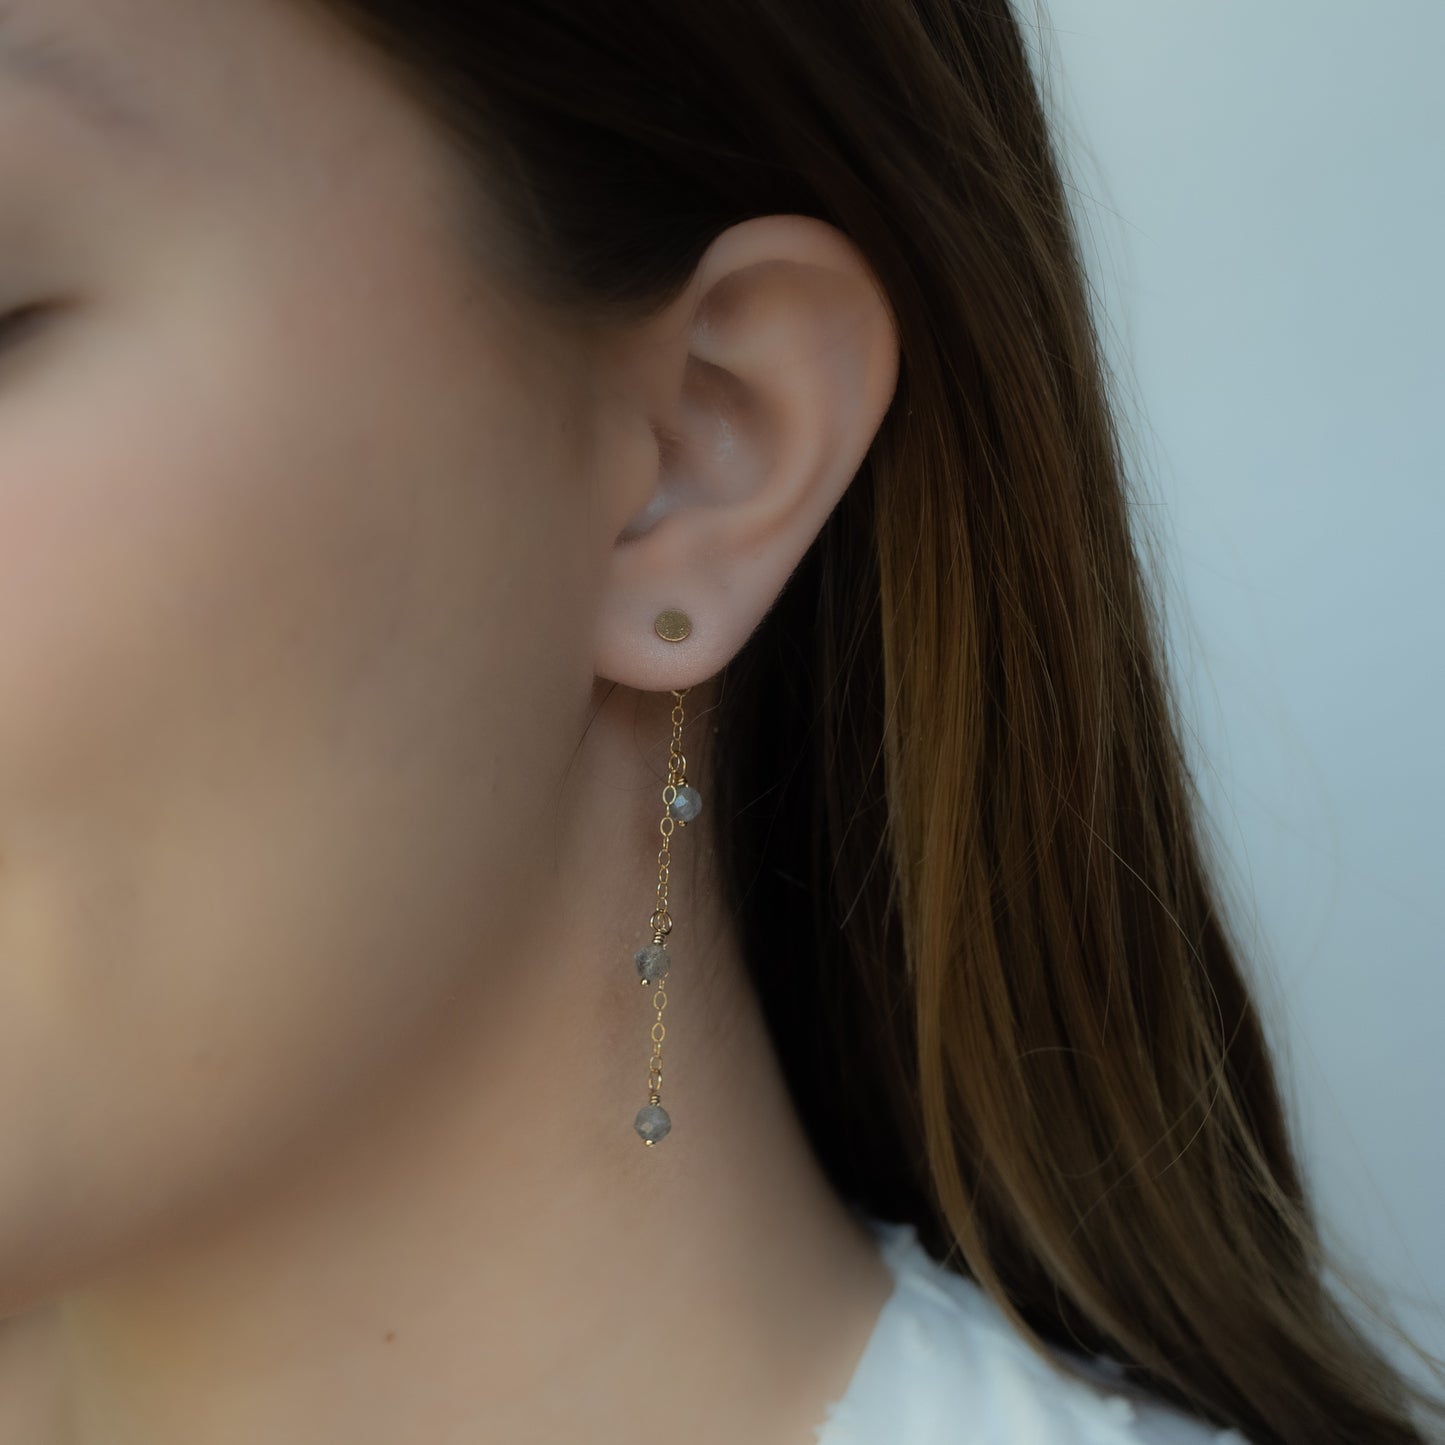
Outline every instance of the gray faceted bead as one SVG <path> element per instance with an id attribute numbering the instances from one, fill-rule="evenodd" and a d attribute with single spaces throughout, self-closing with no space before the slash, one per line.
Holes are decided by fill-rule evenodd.
<path id="1" fill-rule="evenodd" d="M 677 787 L 674 799 L 668 806 L 668 814 L 675 820 L 685 823 L 690 823 L 699 815 L 702 805 L 702 800 L 698 791 L 690 785 L 684 784 Z"/>
<path id="2" fill-rule="evenodd" d="M 653 1143 L 662 1138 L 670 1131 L 671 1125 L 670 1115 L 659 1105 L 648 1104 L 642 1107 L 637 1113 L 634 1124 L 635 1130 L 645 1143 Z"/>
<path id="3" fill-rule="evenodd" d="M 666 976 L 670 969 L 670 956 L 666 946 L 653 943 L 649 943 L 635 952 L 634 958 L 639 978 L 650 982 L 654 982 Z"/>

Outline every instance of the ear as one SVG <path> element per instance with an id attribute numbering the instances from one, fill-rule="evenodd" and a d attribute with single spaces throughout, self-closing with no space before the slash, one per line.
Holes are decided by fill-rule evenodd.
<path id="1" fill-rule="evenodd" d="M 736 655 L 766 614 L 855 475 L 894 395 L 900 361 L 896 324 L 880 286 L 856 245 L 829 223 L 806 216 L 772 215 L 739 222 L 713 240 L 683 294 L 662 313 L 618 340 L 607 354 L 609 405 L 619 410 L 607 430 L 620 445 L 609 448 L 604 493 L 627 521 L 612 545 L 597 620 L 596 675 L 645 692 L 689 687 L 716 674 Z M 653 628 L 665 609 L 680 609 L 692 622 L 685 641 L 667 642 Z"/>

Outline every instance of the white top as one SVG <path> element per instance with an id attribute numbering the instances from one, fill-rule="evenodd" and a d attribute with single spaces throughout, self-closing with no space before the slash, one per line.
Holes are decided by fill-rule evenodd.
<path id="1" fill-rule="evenodd" d="M 938 1262 L 921 1246 L 914 1225 L 865 1217 L 896 1280 L 843 1397 L 829 1404 L 825 1420 L 813 1428 L 818 1445 L 1249 1445 L 1240 1434 L 1209 1425 L 1143 1393 L 1122 1378 L 1119 1365 L 1102 1358 L 1085 1363 L 1091 1380 L 1076 1379 L 1052 1368 L 1023 1338 L 981 1287 Z M 1084 1364 L 1084 1357 L 1054 1353 Z"/>

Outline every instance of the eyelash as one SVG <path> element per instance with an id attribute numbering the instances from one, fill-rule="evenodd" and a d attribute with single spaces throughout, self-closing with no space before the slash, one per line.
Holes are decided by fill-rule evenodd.
<path id="1" fill-rule="evenodd" d="M 50 308 L 46 303 L 31 303 L 0 314 L 0 349 L 10 346 L 42 320 Z"/>

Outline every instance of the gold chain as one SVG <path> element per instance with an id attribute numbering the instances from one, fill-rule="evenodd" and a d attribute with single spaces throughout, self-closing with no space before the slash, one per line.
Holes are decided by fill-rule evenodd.
<path id="1" fill-rule="evenodd" d="M 662 840 L 658 858 L 659 872 L 657 888 L 658 904 L 649 921 L 656 944 L 663 944 L 673 925 L 668 906 L 670 867 L 670 843 L 676 824 L 669 811 L 679 789 L 685 782 L 686 759 L 681 749 L 684 712 L 682 701 L 690 689 L 674 690 L 673 695 L 676 700 L 671 714 L 673 730 L 669 754 L 668 779 L 663 791 L 664 812 L 658 827 Z M 662 1079 L 661 1051 L 666 1032 L 663 1016 L 667 1003 L 664 978 L 658 980 L 653 1000 L 657 1015 L 651 1031 L 653 1047 L 648 1072 L 649 1103 L 659 1105 Z"/>

